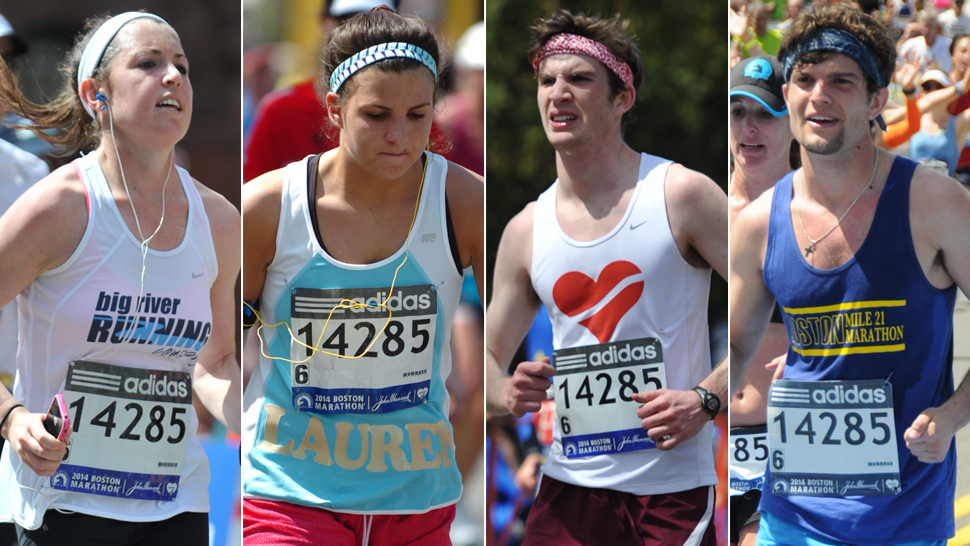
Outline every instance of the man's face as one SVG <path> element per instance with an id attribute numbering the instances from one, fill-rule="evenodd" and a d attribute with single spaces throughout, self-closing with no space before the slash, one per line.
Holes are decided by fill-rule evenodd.
<path id="1" fill-rule="evenodd" d="M 798 66 L 793 70 L 789 83 L 784 87 L 791 123 L 792 134 L 807 152 L 824 155 L 833 154 L 854 148 L 864 138 L 868 138 L 869 121 L 874 119 L 884 106 L 886 91 L 882 89 L 871 97 L 867 97 L 866 81 L 860 66 L 850 58 L 841 54 L 833 54 L 825 60 L 814 65 Z"/>
<path id="2" fill-rule="evenodd" d="M 792 19 L 798 15 L 802 11 L 804 7 L 804 0 L 790 0 L 786 6 L 786 18 Z"/>
<path id="3" fill-rule="evenodd" d="M 582 55 L 559 54 L 547 57 L 541 61 L 537 75 L 538 85 L 537 99 L 544 129 L 549 142 L 558 149 L 567 149 L 608 137 L 610 131 L 619 131 L 620 120 L 626 108 L 618 106 L 627 90 L 610 99 L 609 70 L 596 59 Z"/>

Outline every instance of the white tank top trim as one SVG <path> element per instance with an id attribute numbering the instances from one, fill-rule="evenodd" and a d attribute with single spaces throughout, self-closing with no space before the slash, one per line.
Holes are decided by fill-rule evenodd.
<path id="1" fill-rule="evenodd" d="M 63 265 L 40 274 L 17 298 L 20 332 L 14 395 L 30 412 L 45 413 L 55 393 L 65 393 L 69 362 L 81 360 L 131 368 L 192 375 L 197 355 L 211 332 L 210 290 L 219 272 L 209 222 L 201 197 L 187 171 L 175 168 L 189 207 L 184 236 L 176 248 L 165 251 L 148 250 L 144 294 L 146 311 L 136 312 L 141 270 L 141 244 L 126 226 L 94 153 L 75 160 L 74 165 L 84 186 L 88 204 L 87 224 L 79 245 Z M 198 423 L 196 412 L 187 406 L 186 448 L 174 500 L 141 500 L 53 489 L 50 478 L 36 476 L 27 466 L 22 467 L 21 460 L 8 445 L 0 458 L 0 488 L 7 493 L 0 497 L 0 521 L 13 521 L 30 530 L 40 527 L 45 511 L 54 508 L 125 521 L 159 521 L 187 511 L 207 512 L 209 472 L 206 456 L 195 434 Z M 133 342 L 116 343 L 111 340 L 134 319 L 139 318 Z M 132 418 L 120 410 L 113 439 Z M 90 410 L 82 414 L 81 426 L 91 426 Z M 21 488 L 17 483 L 39 490 L 41 494 Z M 113 297 L 116 308 L 108 309 Z M 147 412 L 141 424 L 148 424 Z M 159 336 L 166 323 L 169 329 Z"/>

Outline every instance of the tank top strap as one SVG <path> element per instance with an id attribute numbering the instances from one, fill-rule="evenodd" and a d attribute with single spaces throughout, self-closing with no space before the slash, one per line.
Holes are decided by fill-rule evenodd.
<path id="1" fill-rule="evenodd" d="M 909 193 L 911 182 L 917 163 L 901 156 L 897 156 L 892 165 L 877 207 L 870 231 L 891 237 L 889 240 L 906 241 L 911 238 L 909 215 Z"/>

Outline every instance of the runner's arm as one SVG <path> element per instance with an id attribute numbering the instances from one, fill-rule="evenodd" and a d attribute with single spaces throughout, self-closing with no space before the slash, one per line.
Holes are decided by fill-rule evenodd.
<path id="1" fill-rule="evenodd" d="M 911 196 L 911 221 L 913 215 L 919 215 L 914 230 L 914 238 L 925 229 L 930 235 L 935 264 L 942 264 L 947 274 L 965 295 L 970 295 L 970 240 L 965 235 L 970 232 L 970 194 L 959 184 L 949 179 L 933 184 L 920 183 L 928 176 L 917 171 Z M 912 452 L 922 462 L 934 463 L 943 461 L 957 431 L 970 423 L 970 375 L 964 377 L 954 394 L 941 406 L 924 410 L 904 433 L 904 439 Z"/>
<path id="2" fill-rule="evenodd" d="M 697 267 L 711 266 L 722 278 L 727 279 L 728 261 L 728 206 L 726 194 L 709 177 L 675 163 L 669 168 L 665 181 L 665 191 L 668 219 L 675 240 L 686 261 Z"/>
<path id="3" fill-rule="evenodd" d="M 747 367 L 755 353 L 768 327 L 775 299 L 764 283 L 763 272 L 772 190 L 769 190 L 753 203 L 740 212 L 732 227 L 731 240 L 731 263 L 729 279 L 729 311 L 730 317 L 729 340 L 730 378 L 729 393 L 734 393 L 740 387 Z"/>
<path id="4" fill-rule="evenodd" d="M 518 365 L 513 375 L 509 376 L 506 371 L 519 345 L 528 331 L 539 306 L 539 300 L 532 286 L 530 273 L 532 250 L 533 202 L 513 218 L 506 227 L 499 245 L 493 277 L 492 296 L 486 314 L 486 410 L 492 415 L 512 414 L 516 416 L 538 411 L 549 387 L 554 370 L 547 358 L 539 362 L 523 362 Z"/>
<path id="5" fill-rule="evenodd" d="M 711 267 L 723 278 L 727 277 L 728 257 L 728 205 L 725 193 L 709 178 L 675 163 L 669 168 L 665 181 L 665 196 L 668 218 L 673 236 L 684 259 L 694 267 Z M 660 389 L 633 394 L 634 400 L 643 404 L 636 410 L 642 426 L 660 449 L 671 449 L 698 434 L 711 417 L 703 409 L 701 396 L 693 390 Z M 716 395 L 721 402 L 722 408 L 726 409 L 729 397 L 727 389 L 727 368 L 725 359 L 698 385 Z"/>
<path id="6" fill-rule="evenodd" d="M 63 264 L 73 253 L 82 239 L 87 223 L 87 210 L 83 186 L 72 164 L 59 169 L 33 186 L 10 207 L 0 219 L 0 294 L 0 306 L 5 305 L 42 273 Z M 32 471 L 43 476 L 52 475 L 65 455 L 67 444 L 52 437 L 42 426 L 47 407 L 30 408 L 41 413 L 33 413 L 22 407 L 7 389 L 0 385 L 0 417 L 7 416 L 0 429 L 0 433 Z"/>
<path id="7" fill-rule="evenodd" d="M 236 357 L 235 336 L 239 319 L 236 310 L 236 283 L 240 267 L 240 216 L 236 209 L 223 197 L 197 183 L 203 198 L 217 256 L 218 275 L 210 289 L 210 300 L 212 308 L 212 330 L 209 338 L 198 356 L 194 373 L 193 390 L 208 411 L 234 433 L 241 434 L 240 417 L 241 409 L 240 367 Z"/>

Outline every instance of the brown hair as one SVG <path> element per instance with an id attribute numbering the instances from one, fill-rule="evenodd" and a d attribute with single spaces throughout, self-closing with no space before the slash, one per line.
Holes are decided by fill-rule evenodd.
<path id="1" fill-rule="evenodd" d="M 797 50 L 800 44 L 815 37 L 822 29 L 831 28 L 842 30 L 851 34 L 872 52 L 879 71 L 885 82 L 890 82 L 895 68 L 897 55 L 894 42 L 887 27 L 873 17 L 845 6 L 836 5 L 823 8 L 817 11 L 803 12 L 793 21 L 783 38 L 778 54 L 778 59 L 784 59 L 789 51 Z M 815 51 L 802 54 L 796 60 L 795 67 L 820 63 L 830 57 L 835 52 L 825 51 Z M 863 71 L 869 97 L 879 89 L 877 83 Z"/>
<path id="2" fill-rule="evenodd" d="M 68 156 L 85 147 L 99 145 L 101 138 L 101 123 L 86 112 L 78 92 L 77 78 L 81 56 L 96 30 L 112 17 L 108 13 L 87 20 L 79 36 L 61 64 L 59 69 L 65 81 L 55 100 L 45 104 L 33 103 L 24 96 L 17 83 L 17 78 L 5 63 L 0 60 L 0 104 L 6 110 L 29 120 L 31 124 L 14 126 L 15 128 L 31 130 L 48 142 L 65 150 L 59 155 Z M 106 81 L 108 69 L 119 50 L 113 39 L 109 44 L 91 77 L 102 84 Z"/>
<path id="3" fill-rule="evenodd" d="M 320 88 L 326 93 L 330 88 L 330 78 L 334 70 L 343 62 L 352 56 L 370 47 L 389 42 L 404 42 L 421 48 L 432 56 L 438 68 L 433 101 L 437 99 L 442 84 L 450 67 L 446 65 L 439 49 L 438 39 L 434 30 L 428 23 L 417 17 L 398 14 L 383 4 L 367 13 L 361 13 L 339 25 L 328 38 L 321 57 L 322 71 L 320 77 Z M 383 72 L 401 73 L 415 69 L 428 69 L 419 61 L 408 58 L 390 58 L 375 63 L 369 67 L 375 67 Z M 440 131 L 431 130 L 431 150 L 440 153 L 446 152 L 450 147 Z M 341 102 L 345 102 L 355 92 L 354 77 L 350 76 L 340 87 L 337 93 Z M 336 133 L 336 128 L 328 123 L 324 130 L 330 133 Z"/>
<path id="4" fill-rule="evenodd" d="M 591 39 L 604 45 L 617 57 L 629 65 L 633 76 L 633 90 L 639 89 L 643 79 L 643 71 L 640 51 L 633 39 L 625 33 L 629 22 L 621 19 L 619 13 L 607 19 L 580 13 L 575 15 L 563 8 L 551 14 L 539 19 L 531 29 L 532 33 L 528 53 L 530 61 L 538 54 L 549 39 L 558 34 L 565 33 L 574 34 Z M 607 68 L 611 93 L 611 100 L 619 94 L 626 87 L 620 77 Z M 631 109 L 624 114 L 622 122 L 624 126 L 635 119 Z"/>

